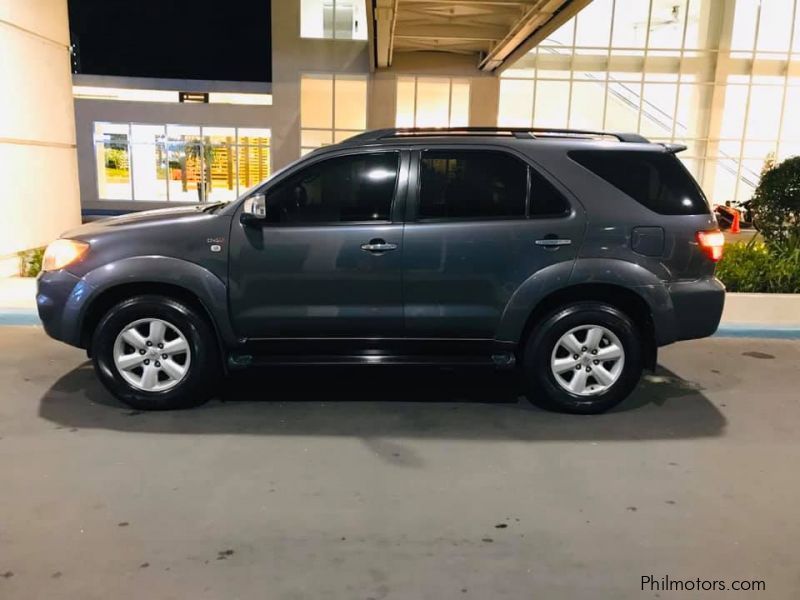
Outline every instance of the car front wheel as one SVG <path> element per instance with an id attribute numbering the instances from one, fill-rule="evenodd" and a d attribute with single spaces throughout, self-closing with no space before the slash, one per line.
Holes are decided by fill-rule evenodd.
<path id="1" fill-rule="evenodd" d="M 595 302 L 578 302 L 554 311 L 539 324 L 529 337 L 524 351 L 523 364 L 531 401 L 547 409 L 579 414 L 594 414 L 603 412 L 620 403 L 633 391 L 640 379 L 643 367 L 641 334 L 637 326 L 626 314 L 607 304 Z"/>
<path id="2" fill-rule="evenodd" d="M 109 310 L 99 323 L 93 335 L 92 348 L 94 366 L 100 379 L 113 395 L 130 406 L 143 410 L 162 410 L 192 407 L 204 403 L 212 396 L 220 376 L 219 354 L 213 330 L 204 317 L 191 307 L 181 302 L 163 296 L 143 295 L 125 301 Z"/>

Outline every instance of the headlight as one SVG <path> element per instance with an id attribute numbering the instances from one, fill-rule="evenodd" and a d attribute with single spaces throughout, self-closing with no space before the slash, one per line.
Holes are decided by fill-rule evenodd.
<path id="1" fill-rule="evenodd" d="M 43 271 L 51 271 L 61 269 L 77 261 L 88 251 L 89 247 L 88 243 L 76 240 L 64 239 L 58 239 L 48 245 L 43 257 L 42 268 Z"/>

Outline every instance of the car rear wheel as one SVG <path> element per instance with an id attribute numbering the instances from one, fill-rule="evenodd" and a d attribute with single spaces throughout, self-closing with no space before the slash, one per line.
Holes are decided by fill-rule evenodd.
<path id="1" fill-rule="evenodd" d="M 529 337 L 525 346 L 523 360 L 524 375 L 531 401 L 547 409 L 578 414 L 594 414 L 603 412 L 622 402 L 638 384 L 643 368 L 642 344 L 640 330 L 629 317 L 614 307 L 599 302 L 578 302 L 556 310 L 539 323 Z"/>
<path id="2" fill-rule="evenodd" d="M 129 299 L 109 310 L 99 323 L 93 335 L 92 348 L 94 366 L 100 379 L 113 395 L 130 406 L 143 410 L 164 410 L 196 406 L 209 400 L 215 391 L 220 375 L 219 355 L 213 330 L 204 317 L 188 305 L 162 296 L 146 295 Z"/>

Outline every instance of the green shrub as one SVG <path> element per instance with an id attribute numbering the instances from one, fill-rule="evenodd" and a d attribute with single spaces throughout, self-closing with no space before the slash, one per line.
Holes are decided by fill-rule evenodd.
<path id="1" fill-rule="evenodd" d="M 726 244 L 722 258 L 717 266 L 717 275 L 729 292 L 800 293 L 800 244 L 787 244 L 779 246 L 769 246 L 762 242 L 753 241 L 746 243 Z"/>
<path id="2" fill-rule="evenodd" d="M 24 277 L 36 277 L 41 270 L 45 247 L 19 252 L 20 264 L 20 275 Z"/>
<path id="3" fill-rule="evenodd" d="M 751 205 L 756 223 L 768 246 L 773 247 L 788 245 L 797 245 L 800 238 L 800 155 L 788 159 L 775 166 L 766 163 L 758 186 L 755 191 Z"/>

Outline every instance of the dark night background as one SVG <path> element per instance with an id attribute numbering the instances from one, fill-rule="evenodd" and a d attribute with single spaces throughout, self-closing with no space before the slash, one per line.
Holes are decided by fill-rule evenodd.
<path id="1" fill-rule="evenodd" d="M 73 71 L 80 74 L 164 78 L 269 82 L 271 77 L 270 18 L 270 0 L 69 0 L 69 18 L 72 43 L 78 47 L 77 61 L 73 60 Z"/>

